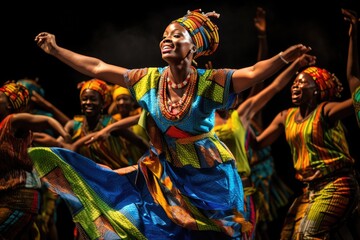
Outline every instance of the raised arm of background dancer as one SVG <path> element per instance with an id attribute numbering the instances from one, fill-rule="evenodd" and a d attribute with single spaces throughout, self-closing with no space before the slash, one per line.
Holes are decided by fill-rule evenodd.
<path id="1" fill-rule="evenodd" d="M 282 90 L 286 86 L 296 73 L 300 69 L 306 66 L 313 65 L 316 63 L 316 57 L 308 54 L 303 54 L 302 56 L 293 62 L 283 71 L 276 77 L 274 81 L 270 83 L 267 87 L 257 94 L 253 96 L 248 98 L 242 103 L 237 107 L 238 115 L 247 120 L 252 119 L 254 115 L 262 109 L 274 95 Z"/>
<path id="2" fill-rule="evenodd" d="M 57 133 L 63 138 L 65 142 L 71 142 L 71 137 L 61 124 L 60 122 L 59 122 L 55 119 L 54 118 L 43 115 L 36 115 L 28 113 L 18 113 L 13 117 L 12 122 L 12 127 L 13 127 L 19 130 L 34 131 L 42 131 L 48 129 L 52 129 Z"/>
<path id="3" fill-rule="evenodd" d="M 360 70 L 358 50 L 358 42 L 357 44 L 358 39 L 357 37 L 358 33 L 357 28 L 358 30 L 358 24 L 359 20 L 356 12 L 351 10 L 345 9 L 341 9 L 345 21 L 347 21 L 350 23 L 349 28 L 349 43 L 348 50 L 347 69 L 346 74 L 347 72 L 347 78 L 349 86 L 351 92 L 352 94 L 359 85 L 360 87 Z"/>
<path id="4" fill-rule="evenodd" d="M 42 32 L 35 37 L 35 41 L 40 48 L 45 52 L 55 57 L 64 63 L 81 73 L 90 77 L 99 79 L 115 84 L 126 87 L 124 80 L 124 76 L 128 69 L 125 68 L 106 63 L 100 59 L 80 54 L 64 48 L 57 45 L 55 38 L 55 35 L 46 32 Z"/>
<path id="5" fill-rule="evenodd" d="M 257 61 L 260 61 L 267 58 L 268 56 L 268 45 L 266 27 L 267 27 L 266 22 L 266 11 L 262 8 L 257 6 L 256 13 L 254 20 L 254 28 L 255 26 L 258 42 L 258 50 Z M 260 92 L 264 87 L 264 82 L 260 82 L 251 87 L 251 88 L 249 93 L 247 97 L 251 97 Z M 256 122 L 256 124 L 262 128 L 263 124 L 262 113 L 261 111 L 258 111 L 254 116 L 252 120 Z"/>
<path id="6" fill-rule="evenodd" d="M 263 8 L 259 7 L 257 7 L 256 11 L 256 15 L 254 19 L 254 25 L 256 29 L 258 41 L 258 50 L 257 61 L 265 60 L 268 56 L 268 45 L 266 33 L 266 12 Z M 262 90 L 264 85 L 264 83 L 263 82 L 259 82 L 251 88 L 248 97 L 250 97 L 256 94 Z"/>
<path id="7" fill-rule="evenodd" d="M 53 114 L 54 118 L 60 122 L 63 126 L 71 119 L 64 113 L 50 102 L 35 91 L 32 91 L 32 93 L 31 100 L 37 104 L 39 106 L 44 109 Z"/>
<path id="8" fill-rule="evenodd" d="M 266 24 L 266 12 L 263 8 L 259 7 L 256 10 L 256 15 L 254 19 L 254 25 L 257 31 L 258 43 L 258 52 L 257 61 L 259 61 L 267 58 L 268 54 L 268 49 L 267 34 L 266 29 L 267 25 Z"/>
<path id="9" fill-rule="evenodd" d="M 292 46 L 288 48 L 284 51 L 268 59 L 260 61 L 251 66 L 235 70 L 232 76 L 232 85 L 234 93 L 239 93 L 251 87 L 257 83 L 268 79 L 280 70 L 286 65 L 291 62 L 295 60 L 303 54 L 311 50 L 311 48 L 303 45 L 304 44 L 298 44 Z"/>

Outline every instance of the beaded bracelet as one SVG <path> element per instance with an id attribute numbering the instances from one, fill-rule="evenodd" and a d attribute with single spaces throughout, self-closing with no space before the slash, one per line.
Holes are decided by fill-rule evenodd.
<path id="1" fill-rule="evenodd" d="M 284 52 L 281 52 L 278 54 L 280 58 L 285 64 L 289 64 L 289 62 L 284 58 L 282 54 Z"/>

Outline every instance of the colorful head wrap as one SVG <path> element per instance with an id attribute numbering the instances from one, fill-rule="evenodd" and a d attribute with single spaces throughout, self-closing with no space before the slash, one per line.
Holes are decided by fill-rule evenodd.
<path id="1" fill-rule="evenodd" d="M 36 80 L 28 79 L 21 79 L 16 82 L 23 85 L 29 90 L 30 96 L 31 98 L 32 92 L 33 91 L 34 91 L 41 95 L 43 98 L 45 95 L 45 91 Z"/>
<path id="2" fill-rule="evenodd" d="M 24 111 L 28 103 L 30 98 L 28 89 L 24 86 L 20 84 L 18 84 L 14 82 L 6 82 L 0 89 L 0 91 L 4 93 L 8 98 L 12 106 L 15 113 L 18 113 Z"/>
<path id="3" fill-rule="evenodd" d="M 90 89 L 98 92 L 102 98 L 104 103 L 104 107 L 108 107 L 111 102 L 111 90 L 110 86 L 103 81 L 98 79 L 90 79 L 92 80 L 85 81 L 78 84 L 78 88 L 80 88 L 80 97 L 85 89 Z"/>
<path id="4" fill-rule="evenodd" d="M 126 95 L 131 96 L 131 95 L 130 91 L 126 88 L 122 87 L 118 85 L 115 85 L 113 89 L 113 92 L 112 97 L 113 101 L 115 101 L 117 97 L 117 96 L 122 95 Z"/>
<path id="5" fill-rule="evenodd" d="M 332 74 L 325 69 L 322 69 L 318 67 L 311 66 L 302 71 L 304 73 L 308 74 L 312 77 L 316 84 L 318 89 L 320 92 L 320 100 L 323 101 L 329 101 L 341 97 L 341 93 L 343 89 L 341 82 L 338 79 L 334 74 Z"/>
<path id="6" fill-rule="evenodd" d="M 210 55 L 215 52 L 219 44 L 218 26 L 214 25 L 206 14 L 199 12 L 202 10 L 200 9 L 192 11 L 188 11 L 186 15 L 172 22 L 177 22 L 186 29 L 189 33 L 193 41 L 197 48 L 197 50 L 194 56 L 194 59 L 203 55 L 205 56 Z"/>

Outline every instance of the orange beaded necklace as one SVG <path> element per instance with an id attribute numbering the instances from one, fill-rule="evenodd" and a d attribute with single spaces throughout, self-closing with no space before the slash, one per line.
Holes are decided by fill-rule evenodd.
<path id="1" fill-rule="evenodd" d="M 183 117 L 187 113 L 190 108 L 191 103 L 194 95 L 194 91 L 196 84 L 197 73 L 195 68 L 193 66 L 191 72 L 186 79 L 182 84 L 186 81 L 185 86 L 175 87 L 176 88 L 182 88 L 188 85 L 184 93 L 181 97 L 179 101 L 175 102 L 171 101 L 171 99 L 168 93 L 167 89 L 169 85 L 173 88 L 169 83 L 168 78 L 169 72 L 169 68 L 165 69 L 160 78 L 158 95 L 160 99 L 160 108 L 163 115 L 168 119 L 173 120 L 177 120 Z"/>

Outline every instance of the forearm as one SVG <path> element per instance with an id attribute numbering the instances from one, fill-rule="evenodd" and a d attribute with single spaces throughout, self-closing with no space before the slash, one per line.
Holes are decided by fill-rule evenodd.
<path id="1" fill-rule="evenodd" d="M 61 136 L 62 136 L 65 142 L 67 142 L 71 141 L 71 137 L 67 131 L 64 128 L 61 124 L 61 123 L 56 120 L 57 119 L 51 118 L 49 117 L 47 121 L 49 127 L 51 128 L 55 131 Z"/>
<path id="2" fill-rule="evenodd" d="M 50 54 L 57 58 L 64 63 L 83 74 L 88 76 L 91 77 L 96 77 L 96 68 L 100 65 L 102 61 L 96 58 L 83 55 L 64 48 L 58 46 L 54 47 L 50 53 Z"/>
<path id="3" fill-rule="evenodd" d="M 110 133 L 114 134 L 115 132 L 120 131 L 116 134 L 121 134 L 121 130 L 128 128 L 138 123 L 140 116 L 140 114 L 132 116 L 128 117 L 127 117 L 109 125 L 105 127 L 102 131 L 105 131 L 110 134 Z"/>
<path id="4" fill-rule="evenodd" d="M 357 39 L 357 37 L 355 33 L 350 36 L 348 53 L 347 68 L 347 76 L 349 87 L 352 94 L 355 90 L 360 84 L 360 70 L 358 54 Z"/>
<path id="5" fill-rule="evenodd" d="M 285 66 L 287 64 L 280 58 L 279 53 L 271 58 L 257 62 L 257 63 L 250 67 L 240 69 L 235 71 L 233 75 L 233 88 L 234 92 L 238 93 L 243 91 L 256 84 L 269 78 Z"/>

